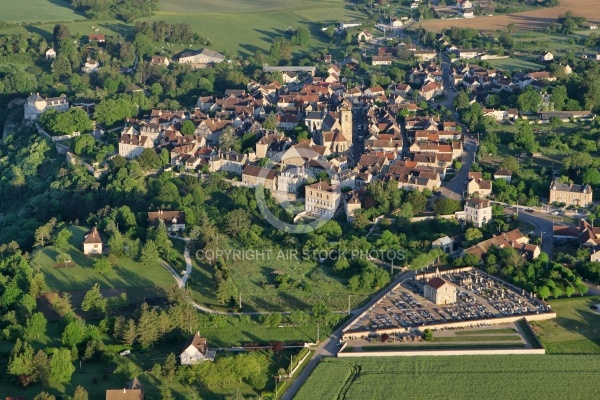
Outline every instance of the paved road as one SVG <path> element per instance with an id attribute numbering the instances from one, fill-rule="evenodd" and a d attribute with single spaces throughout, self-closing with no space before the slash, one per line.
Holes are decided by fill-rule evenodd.
<path id="1" fill-rule="evenodd" d="M 548 214 L 540 212 L 525 212 L 526 207 L 519 207 L 519 219 L 528 223 L 529 223 L 535 227 L 534 234 L 542 238 L 542 251 L 547 254 L 551 260 L 553 256 L 553 227 L 555 224 L 555 220 L 551 218 Z M 511 215 L 515 214 L 515 210 L 511 208 L 505 207 L 505 213 Z M 562 225 L 572 226 L 572 224 L 561 222 Z"/>
<path id="2" fill-rule="evenodd" d="M 464 147 L 464 153 L 462 159 L 462 166 L 460 170 L 456 172 L 456 176 L 444 184 L 441 190 L 441 196 L 457 200 L 461 200 L 466 190 L 466 184 L 471 165 L 473 164 L 476 151 L 476 141 L 471 137 L 465 134 Z"/>
<path id="3" fill-rule="evenodd" d="M 296 379 L 281 398 L 283 400 L 291 400 L 312 372 L 321 359 L 325 357 L 331 357 L 336 355 L 338 351 L 343 330 L 352 323 L 355 318 L 382 298 L 400 281 L 413 275 L 414 271 L 407 271 L 397 275 L 395 279 L 382 291 L 372 299 L 364 306 L 358 309 L 352 311 L 352 318 L 347 321 L 333 332 L 330 336 L 319 344 L 313 356 L 307 365 L 297 377 Z"/>
<path id="4" fill-rule="evenodd" d="M 457 200 L 461 200 L 466 189 L 466 182 L 470 168 L 473 163 L 476 152 L 476 141 L 470 136 L 465 134 L 465 139 L 463 143 L 464 147 L 464 154 L 462 160 L 462 167 L 450 181 L 446 182 L 441 190 L 441 196 Z M 442 67 L 446 98 L 441 104 L 455 113 L 453 102 L 456 92 L 452 90 L 451 73 L 451 62 L 446 54 L 442 54 L 441 67 Z M 463 132 L 467 131 L 463 126 Z"/>

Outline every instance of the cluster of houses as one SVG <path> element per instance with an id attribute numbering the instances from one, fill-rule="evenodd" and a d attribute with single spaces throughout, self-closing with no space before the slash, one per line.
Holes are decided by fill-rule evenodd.
<path id="1" fill-rule="evenodd" d="M 396 57 L 399 51 L 410 52 L 421 61 L 409 72 L 408 83 L 393 83 L 387 87 L 350 87 L 340 75 L 342 67 L 357 68 L 359 62 L 350 58 L 328 65 L 326 77 L 316 77 L 316 66 L 263 66 L 265 76 L 277 73 L 283 78 L 266 84 L 251 81 L 245 89 L 229 89 L 221 96 L 200 96 L 193 110 L 154 110 L 140 119 L 127 119 L 119 138 L 118 154 L 128 159 L 139 157 L 146 149 L 169 153 L 171 166 L 180 170 L 208 173 L 221 172 L 236 185 L 249 187 L 264 186 L 276 197 L 294 201 L 303 191 L 306 214 L 332 215 L 343 208 L 350 220 L 361 206 L 365 186 L 372 181 L 394 182 L 400 189 L 433 191 L 440 187 L 454 161 L 463 155 L 463 136 L 458 123 L 415 114 L 419 111 L 418 100 L 429 101 L 445 92 L 442 67 L 434 62 L 437 53 L 406 44 L 397 48 L 381 47 L 377 57 Z M 470 88 L 471 100 L 485 102 L 485 97 L 496 92 L 534 85 L 541 88 L 554 78 L 549 72 L 515 73 L 509 79 L 499 70 L 488 70 L 472 63 L 452 67 L 452 85 Z M 478 198 L 466 205 L 463 218 L 480 227 L 490 220 L 489 205 L 485 200 L 492 192 L 492 182 L 483 178 L 481 172 L 469 172 L 466 196 Z M 66 111 L 70 107 L 66 97 L 46 98 L 31 94 L 25 105 L 25 119 L 34 120 L 47 109 Z M 551 201 L 588 205 L 591 201 L 591 189 L 573 185 L 567 190 L 555 182 L 551 191 Z M 225 61 L 223 55 L 208 49 L 180 54 L 175 61 L 201 68 Z M 512 121 L 519 117 L 518 110 L 485 109 L 483 114 L 500 121 Z M 252 134 L 254 146 L 239 153 L 225 144 Z M 152 56 L 151 64 L 168 66 L 171 61 L 164 56 Z M 297 140 L 292 132 L 298 126 L 307 131 L 310 138 Z M 499 169 L 493 178 L 510 180 L 512 172 Z M 474 53 L 448 46 L 462 58 L 472 57 Z M 91 35 L 89 39 L 102 44 L 100 35 Z M 546 121 L 557 113 L 543 112 Z M 188 131 L 190 121 L 193 125 L 193 132 Z M 580 112 L 579 116 L 584 118 L 587 112 Z M 387 64 L 387 58 L 378 61 Z M 185 134 L 181 132 L 185 123 Z"/>
<path id="2" fill-rule="evenodd" d="M 573 227 L 564 225 L 555 225 L 553 228 L 553 240 L 560 242 L 567 242 L 578 243 L 580 247 L 589 250 L 589 260 L 593 262 L 600 262 L 600 227 L 595 227 L 585 219 L 581 219 L 577 227 Z"/>
<path id="3" fill-rule="evenodd" d="M 103 34 L 91 34 L 87 36 L 86 47 L 89 49 L 96 51 L 102 51 L 102 49 L 105 45 L 106 41 L 106 36 Z M 81 68 L 81 72 L 88 74 L 95 72 L 99 69 L 100 65 L 98 61 L 91 58 L 88 58 Z M 56 59 L 58 54 L 56 50 L 52 47 L 46 50 L 45 55 L 45 59 L 51 61 Z"/>
<path id="4" fill-rule="evenodd" d="M 489 239 L 478 243 L 464 250 L 462 255 L 469 254 L 474 255 L 480 258 L 486 254 L 491 247 L 508 248 L 513 247 L 521 256 L 530 259 L 536 259 L 541 253 L 540 247 L 534 244 L 529 243 L 529 238 L 518 229 L 515 230 L 504 232 Z"/>

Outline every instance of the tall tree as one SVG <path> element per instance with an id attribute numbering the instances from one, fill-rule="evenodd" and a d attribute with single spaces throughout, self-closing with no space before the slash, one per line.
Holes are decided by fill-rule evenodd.
<path id="1" fill-rule="evenodd" d="M 264 123 L 263 124 L 263 128 L 267 130 L 272 130 L 276 129 L 278 125 L 277 117 L 272 111 L 266 118 Z"/>
<path id="2" fill-rule="evenodd" d="M 121 257 L 124 253 L 124 243 L 123 238 L 120 232 L 116 231 L 111 235 L 111 236 L 108 241 L 109 250 L 110 254 L 114 255 L 117 257 Z"/>
<path id="3" fill-rule="evenodd" d="M 81 343 L 85 340 L 87 334 L 86 329 L 86 325 L 84 321 L 79 319 L 74 319 L 66 325 L 63 331 L 61 340 L 64 346 L 72 347 L 77 345 Z"/>
<path id="4" fill-rule="evenodd" d="M 88 393 L 85 388 L 80 385 L 78 385 L 75 390 L 72 400 L 88 400 Z"/>
<path id="5" fill-rule="evenodd" d="M 72 232 L 67 228 L 64 228 L 58 232 L 54 240 L 54 245 L 63 251 L 66 250 L 69 244 L 69 240 L 70 240 L 72 236 Z"/>
<path id="6" fill-rule="evenodd" d="M 26 334 L 30 337 L 40 338 L 40 335 L 45 335 L 47 324 L 47 320 L 41 312 L 34 313 L 28 320 L 26 327 Z"/>
<path id="7" fill-rule="evenodd" d="M 22 342 L 18 337 L 12 350 L 8 363 L 8 373 L 18 378 L 21 385 L 26 386 L 35 380 L 36 367 L 34 363 L 34 351 L 31 345 L 26 342 Z"/>
<path id="8" fill-rule="evenodd" d="M 93 265 L 94 270 L 103 274 L 106 272 L 110 271 L 112 269 L 112 265 L 107 257 L 101 257 L 97 258 Z"/>
<path id="9" fill-rule="evenodd" d="M 132 345 L 135 341 L 137 337 L 138 330 L 134 320 L 132 319 L 128 319 L 126 324 L 123 330 L 122 339 L 123 343 L 130 345 Z"/>
<path id="10" fill-rule="evenodd" d="M 147 266 L 153 266 L 158 264 L 160 259 L 160 255 L 156 245 L 153 240 L 148 240 L 144 246 L 141 252 L 141 257 L 140 259 L 141 263 Z"/>
<path id="11" fill-rule="evenodd" d="M 193 122 L 189 120 L 185 120 L 182 124 L 181 128 L 180 130 L 183 135 L 192 135 L 195 133 L 196 127 Z"/>
<path id="12" fill-rule="evenodd" d="M 71 351 L 65 348 L 55 349 L 55 350 L 50 360 L 49 367 L 50 378 L 55 382 L 60 383 L 66 383 L 70 382 L 72 375 L 75 371 L 75 367 L 71 360 Z"/>
<path id="13" fill-rule="evenodd" d="M 89 291 L 87 291 L 82 302 L 81 307 L 82 310 L 87 312 L 88 311 L 105 313 L 107 306 L 107 299 L 102 295 L 100 291 L 100 286 L 97 282 Z"/>
<path id="14" fill-rule="evenodd" d="M 145 348 L 150 347 L 157 341 L 159 337 L 158 324 L 158 313 L 153 309 L 149 307 L 147 303 L 143 303 L 141 309 L 140 317 L 138 321 L 138 340 L 141 345 Z"/>

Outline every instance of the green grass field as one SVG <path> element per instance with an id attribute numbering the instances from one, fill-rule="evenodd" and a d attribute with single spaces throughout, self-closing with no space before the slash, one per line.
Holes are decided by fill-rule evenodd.
<path id="1" fill-rule="evenodd" d="M 348 3 L 341 0 L 300 0 L 291 2 L 286 0 L 260 0 L 256 1 L 244 0 L 206 0 L 200 1 L 186 0 L 180 1 L 166 0 L 161 3 L 161 10 L 150 19 L 176 23 L 186 23 L 202 36 L 211 39 L 213 48 L 220 51 L 229 50 L 243 54 L 254 54 L 257 50 L 268 51 L 274 37 L 285 35 L 288 28 L 294 29 L 303 25 L 310 29 L 313 39 L 310 47 L 306 48 L 295 47 L 293 51 L 314 51 L 328 45 L 319 29 L 325 24 L 333 23 L 343 20 L 352 20 L 365 18 L 363 14 L 350 9 Z"/>
<path id="2" fill-rule="evenodd" d="M 310 29 L 313 39 L 310 46 L 304 48 L 294 47 L 293 52 L 304 52 L 320 50 L 329 45 L 329 41 L 321 33 L 320 29 L 325 24 L 335 23 L 344 20 L 358 20 L 364 18 L 364 13 L 351 10 L 349 3 L 342 0 L 300 0 L 292 2 L 287 0 L 219 0 L 165 0 L 160 2 L 160 8 L 150 20 L 161 20 L 171 23 L 187 23 L 200 35 L 211 39 L 212 43 L 210 47 L 219 51 L 229 50 L 235 53 L 253 55 L 257 50 L 268 51 L 274 37 L 285 35 L 288 28 L 294 29 L 300 26 L 306 26 Z M 98 33 L 127 36 L 132 33 L 132 26 L 120 21 L 97 21 L 87 20 L 63 6 L 64 0 L 29 0 L 18 5 L 8 4 L 8 0 L 0 0 L 0 5 L 7 3 L 4 8 L 10 12 L 0 15 L 0 21 L 15 23 L 26 21 L 27 25 L 13 25 L 0 29 L 0 34 L 23 33 L 33 32 L 43 35 L 47 40 L 51 38 L 54 22 L 63 21 L 73 34 L 87 35 L 99 29 Z M 190 48 L 184 44 L 169 48 L 170 53 Z M 157 51 L 161 49 L 161 45 L 157 44 Z M 336 46 L 330 50 L 336 52 Z"/>
<path id="3" fill-rule="evenodd" d="M 375 400 L 392 398 L 391 393 L 397 394 L 397 398 L 422 399 L 516 399 L 545 400 L 551 398 L 597 398 L 596 378 L 598 369 L 597 357 L 591 356 L 559 355 L 548 356 L 505 356 L 410 357 L 362 358 L 326 358 L 317 367 L 295 397 L 296 400 L 329 400 L 342 399 L 353 400 L 366 399 Z"/>
<path id="4" fill-rule="evenodd" d="M 203 337 L 206 337 L 211 346 L 218 347 L 227 347 L 238 346 L 249 342 L 262 343 L 274 341 L 293 342 L 307 342 L 314 343 L 317 339 L 317 323 L 312 323 L 302 326 L 266 327 L 257 322 L 257 318 L 255 315 L 252 321 L 248 322 L 243 322 L 237 317 L 227 317 L 223 323 L 217 327 L 211 326 L 210 322 L 203 323 L 198 327 Z M 335 321 L 329 326 L 321 324 L 319 328 L 320 339 L 322 340 L 328 336 L 339 321 Z M 340 321 L 344 315 L 338 315 Z"/>
<path id="5" fill-rule="evenodd" d="M 0 8 L 2 12 L 0 15 L 0 21 L 11 23 L 33 23 L 82 20 L 86 18 L 71 10 L 70 1 L 62 0 L 29 0 L 18 2 L 11 0 L 0 0 Z"/>
<path id="6" fill-rule="evenodd" d="M 504 70 L 517 71 L 535 71 L 540 70 L 544 68 L 544 66 L 538 63 L 528 60 L 523 57 L 519 58 L 511 58 L 492 60 L 487 61 L 492 67 Z"/>
<path id="7" fill-rule="evenodd" d="M 417 351 L 448 350 L 483 350 L 506 349 L 520 349 L 525 348 L 525 344 L 512 342 L 508 343 L 494 343 L 476 342 L 462 343 L 455 343 L 451 342 L 445 343 L 428 343 L 410 344 L 384 345 L 366 346 L 362 347 L 362 351 L 368 352 L 391 351 L 404 351 L 408 352 Z"/>
<path id="8" fill-rule="evenodd" d="M 463 331 L 455 332 L 454 335 L 457 336 L 461 336 L 482 335 L 505 334 L 512 334 L 516 332 L 515 329 L 511 328 L 499 328 L 495 329 L 476 330 L 470 331 Z"/>
<path id="9" fill-rule="evenodd" d="M 560 353 L 583 354 L 600 354 L 600 315 L 591 311 L 589 306 L 600 302 L 600 297 L 577 298 L 556 300 L 550 302 L 552 308 L 557 314 L 557 318 L 550 320 L 537 322 L 533 324 L 537 335 L 549 354 L 556 354 Z"/>
<path id="10" fill-rule="evenodd" d="M 100 21 L 84 20 L 79 20 L 75 21 L 66 21 L 63 23 L 73 35 L 80 35 L 84 36 L 95 33 L 100 34 L 105 34 L 111 36 L 121 35 L 125 37 L 133 32 L 133 27 L 121 21 L 113 20 Z M 6 27 L 0 28 L 0 34 L 21 34 L 28 35 L 28 33 L 36 33 L 41 35 L 48 41 L 52 40 L 52 34 L 56 22 L 44 22 L 40 23 L 35 23 L 19 25 L 13 25 Z M 95 29 L 100 29 L 96 33 Z"/>
<path id="11" fill-rule="evenodd" d="M 31 262 L 33 267 L 42 271 L 46 277 L 46 282 L 50 289 L 62 291 L 87 290 L 97 283 L 104 289 L 151 288 L 162 288 L 173 284 L 174 280 L 170 273 L 160 265 L 148 267 L 125 258 L 119 259 L 117 265 L 110 271 L 103 274 L 92 270 L 94 259 L 83 254 L 80 250 L 84 235 L 87 230 L 83 227 L 69 227 L 73 233 L 69 247 L 66 252 L 70 255 L 74 265 L 66 268 L 54 268 L 58 251 L 54 246 L 48 246 L 38 250 L 34 253 Z"/>
<path id="12" fill-rule="evenodd" d="M 434 337 L 433 342 L 437 342 L 441 343 L 448 342 L 446 343 L 455 342 L 486 342 L 509 341 L 520 341 L 521 337 L 516 334 L 512 335 L 488 335 L 490 336 L 482 335 L 461 336 L 439 337 Z"/>
<path id="13" fill-rule="evenodd" d="M 335 311 L 344 311 L 348 309 L 349 294 L 351 308 L 355 308 L 368 297 L 368 293 L 354 294 L 348 290 L 344 280 L 327 274 L 323 266 L 312 260 L 303 260 L 301 254 L 289 260 L 277 259 L 278 251 L 274 250 L 270 256 L 266 254 L 263 259 L 247 260 L 237 260 L 228 262 L 229 271 L 237 288 L 241 294 L 242 306 L 242 311 L 289 311 L 296 309 L 309 310 L 314 304 L 323 303 L 327 305 Z M 231 304 L 222 305 L 217 299 L 215 291 L 214 275 L 214 268 L 192 257 L 194 268 L 187 286 L 190 290 L 192 298 L 197 302 L 218 310 L 223 310 Z M 291 287 L 280 290 L 276 283 L 276 279 L 280 273 L 284 275 L 293 283 Z M 235 244 L 225 243 L 220 243 L 224 250 L 235 248 Z"/>

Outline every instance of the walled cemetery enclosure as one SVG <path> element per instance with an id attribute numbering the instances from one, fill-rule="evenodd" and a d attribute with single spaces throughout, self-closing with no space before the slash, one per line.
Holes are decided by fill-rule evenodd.
<path id="1" fill-rule="evenodd" d="M 469 328 L 511 323 L 520 319 L 537 320 L 554 318 L 555 314 L 548 305 L 531 294 L 522 291 L 518 292 L 496 278 L 474 268 L 463 268 L 457 271 L 449 270 L 440 276 L 457 289 L 457 303 L 442 305 L 433 303 L 423 297 L 425 284 L 435 274 L 419 275 L 402 281 L 373 306 L 362 314 L 344 331 L 343 340 L 373 337 L 386 333 L 409 337 L 421 334 L 423 330 L 428 328 L 434 331 L 455 328 L 465 327 Z"/>

